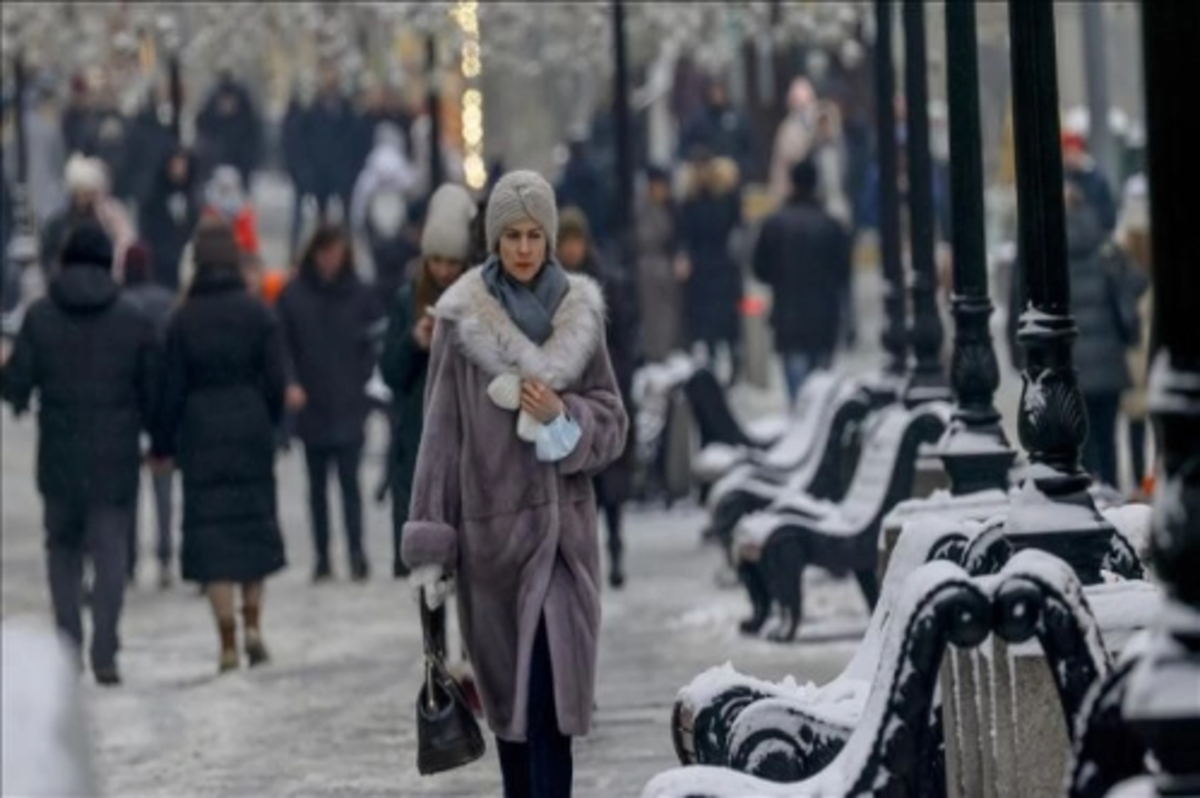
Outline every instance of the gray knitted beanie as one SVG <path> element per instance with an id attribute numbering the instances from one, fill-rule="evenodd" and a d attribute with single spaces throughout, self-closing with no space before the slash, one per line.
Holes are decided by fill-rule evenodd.
<path id="1" fill-rule="evenodd" d="M 538 173 L 526 170 L 508 172 L 495 185 L 490 196 L 486 212 L 485 229 L 489 252 L 496 252 L 499 239 L 505 228 L 526 219 L 535 221 L 547 237 L 548 257 L 553 257 L 555 251 L 558 222 L 555 192 L 548 182 Z"/>
<path id="2" fill-rule="evenodd" d="M 476 204 L 466 189 L 456 184 L 447 183 L 440 186 L 430 198 L 421 237 L 421 252 L 423 256 L 438 256 L 466 263 L 470 253 L 470 225 L 477 212 Z"/>

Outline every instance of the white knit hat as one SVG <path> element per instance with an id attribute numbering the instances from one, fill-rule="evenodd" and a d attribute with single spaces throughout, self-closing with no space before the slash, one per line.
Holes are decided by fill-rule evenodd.
<path id="1" fill-rule="evenodd" d="M 526 169 L 507 173 L 495 185 L 490 196 L 486 212 L 485 229 L 489 252 L 495 252 L 500 236 L 506 227 L 524 220 L 532 220 L 541 228 L 547 239 L 549 255 L 555 251 L 558 226 L 558 217 L 555 192 L 548 182 L 538 173 Z"/>
<path id="2" fill-rule="evenodd" d="M 88 191 L 102 193 L 107 190 L 108 179 L 106 166 L 101 160 L 76 154 L 69 158 L 65 167 L 65 182 L 69 192 Z"/>
<path id="3" fill-rule="evenodd" d="M 470 225 L 477 213 L 476 204 L 464 187 L 452 183 L 445 183 L 434 192 L 429 201 L 421 238 L 421 256 L 438 256 L 466 263 L 470 253 Z"/>

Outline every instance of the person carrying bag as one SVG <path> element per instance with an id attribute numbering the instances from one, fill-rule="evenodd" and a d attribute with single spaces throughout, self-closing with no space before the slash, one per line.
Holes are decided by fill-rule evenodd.
<path id="1" fill-rule="evenodd" d="M 416 701 L 418 736 L 418 770 L 423 775 L 431 775 L 462 767 L 481 758 L 486 750 L 480 727 L 459 684 L 450 674 L 445 663 L 446 637 L 446 609 L 444 605 L 430 610 L 422 588 L 420 602 L 425 660 L 425 679 Z"/>

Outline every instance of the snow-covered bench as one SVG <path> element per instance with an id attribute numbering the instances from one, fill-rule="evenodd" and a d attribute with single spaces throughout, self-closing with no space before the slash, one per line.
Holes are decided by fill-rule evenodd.
<path id="1" fill-rule="evenodd" d="M 997 576 L 972 577 L 956 565 L 942 561 L 924 564 L 904 584 L 868 686 L 869 693 L 847 739 L 838 747 L 836 740 L 821 738 L 830 721 L 847 722 L 849 702 L 843 702 L 840 719 L 835 710 L 787 736 L 776 725 L 798 717 L 796 697 L 765 699 L 742 711 L 734 726 L 751 727 L 764 720 L 771 723 L 743 733 L 748 742 L 762 736 L 749 752 L 733 754 L 744 769 L 790 780 L 770 780 L 732 769 L 710 766 L 687 767 L 662 773 L 646 787 L 643 798 L 744 798 L 748 796 L 943 795 L 945 790 L 941 730 L 934 708 L 940 663 L 949 643 L 970 649 L 981 644 L 990 632 L 1015 647 L 1036 636 L 1045 653 L 1068 725 L 1078 716 L 1086 696 L 1110 671 L 1110 659 L 1080 583 L 1067 563 L 1036 549 L 1017 553 Z M 1129 601 L 1113 585 L 1090 590 L 1097 601 Z M 794 761 L 803 756 L 820 756 L 820 767 Z M 1145 583 L 1130 595 L 1144 600 Z M 799 780 L 789 778 L 797 772 L 808 776 Z"/>
<path id="2" fill-rule="evenodd" d="M 779 445 L 764 455 L 738 465 L 716 483 L 707 498 L 710 511 L 709 533 L 729 551 L 735 526 L 746 515 L 766 508 L 781 497 L 802 492 L 817 498 L 836 501 L 843 497 L 858 453 L 845 442 L 849 433 L 856 428 L 873 408 L 871 396 L 854 379 L 840 381 L 829 402 L 807 423 L 798 424 Z M 798 457 L 777 451 L 802 439 L 806 447 Z"/>
<path id="3" fill-rule="evenodd" d="M 694 457 L 692 466 L 693 476 L 702 484 L 714 484 L 735 469 L 744 465 L 764 465 L 775 471 L 789 471 L 798 467 L 809 454 L 812 440 L 820 426 L 827 421 L 829 409 L 839 392 L 839 388 L 847 379 L 828 370 L 813 373 L 806 381 L 795 403 L 791 418 L 786 420 L 784 434 L 767 450 L 715 441 L 701 449 Z"/>
<path id="4" fill-rule="evenodd" d="M 847 739 L 862 710 L 872 674 L 876 668 L 886 631 L 905 580 L 922 564 L 938 558 L 958 562 L 970 541 L 990 527 L 986 523 L 964 522 L 948 517 L 906 527 L 898 542 L 883 583 L 881 598 L 857 651 L 840 676 L 825 685 L 799 684 L 791 677 L 779 683 L 766 682 L 737 672 L 729 664 L 708 670 L 679 691 L 672 717 L 673 742 L 681 764 L 727 765 L 730 761 L 730 734 L 741 713 L 758 702 L 773 698 L 787 699 L 810 708 L 815 724 L 831 727 L 830 735 L 837 738 L 834 753 Z M 816 743 L 811 754 L 814 769 L 821 766 L 822 746 Z"/>
<path id="5" fill-rule="evenodd" d="M 735 529 L 733 546 L 740 576 L 749 594 L 754 609 L 752 618 L 742 627 L 748 632 L 756 632 L 767 620 L 772 602 L 780 607 L 781 623 L 772 634 L 772 640 L 793 641 L 802 615 L 801 581 L 804 568 L 814 564 L 839 575 L 853 572 L 872 610 L 878 597 L 877 550 L 881 520 L 894 506 L 911 495 L 920 447 L 937 442 L 949 422 L 952 406 L 942 402 L 929 402 L 909 410 L 896 404 L 884 408 L 870 418 L 864 431 L 863 447 L 851 484 L 843 500 L 836 503 L 818 499 L 802 492 L 781 497 L 765 511 L 745 517 Z"/>
<path id="6" fill-rule="evenodd" d="M 947 644 L 976 645 L 989 633 L 991 607 L 986 592 L 958 566 L 947 562 L 932 562 L 923 566 L 906 582 L 884 640 L 882 652 L 870 684 L 870 693 L 853 733 L 831 762 L 812 779 L 790 784 L 772 782 L 722 767 L 700 765 L 670 770 L 654 778 L 643 791 L 643 798 L 747 798 L 751 796 L 840 796 L 877 793 L 876 788 L 895 782 L 915 785 L 914 772 L 922 751 L 928 747 L 928 718 L 937 681 L 938 665 Z M 907 794 L 920 795 L 920 791 L 911 788 Z"/>

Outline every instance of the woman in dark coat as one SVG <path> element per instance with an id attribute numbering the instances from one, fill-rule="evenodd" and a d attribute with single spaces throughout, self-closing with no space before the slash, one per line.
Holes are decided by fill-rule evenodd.
<path id="1" fill-rule="evenodd" d="M 740 368 L 740 328 L 739 305 L 743 290 L 741 268 L 729 251 L 735 233 L 742 225 L 738 170 L 734 162 L 726 158 L 711 158 L 701 153 L 689 166 L 687 194 L 681 209 L 680 237 L 689 265 L 685 292 L 686 324 L 691 344 L 704 344 L 711 364 L 719 344 L 728 346 L 732 367 L 729 383 L 736 381 Z"/>
<path id="2" fill-rule="evenodd" d="M 139 207 L 139 232 L 153 253 L 156 266 L 155 282 L 175 292 L 180 288 L 180 265 L 185 248 L 194 231 L 201 212 L 201 203 L 197 188 L 197 161 L 186 148 L 174 150 L 164 159 Z"/>
<path id="3" fill-rule="evenodd" d="M 392 392 L 394 418 L 390 483 L 393 505 L 394 576 L 400 578 L 410 574 L 401 557 L 401 532 L 407 520 L 418 450 L 424 425 L 424 398 L 434 320 L 430 312 L 442 294 L 467 270 L 471 244 L 471 224 L 477 209 L 467 190 L 453 184 L 445 184 L 436 191 L 430 201 L 421 241 L 421 266 L 415 281 L 404 286 L 394 301 L 380 364 L 381 376 Z"/>
<path id="4" fill-rule="evenodd" d="M 624 275 L 606 266 L 597 255 L 586 217 L 579 208 L 569 207 L 561 211 L 557 244 L 558 260 L 568 272 L 585 274 L 600 285 L 607 309 L 606 342 L 616 381 L 627 413 L 632 407 L 632 386 L 636 363 L 635 343 L 637 339 L 639 319 Z M 635 424 L 629 424 L 625 447 L 619 459 L 599 474 L 595 480 L 597 500 L 604 515 L 608 531 L 609 583 L 613 588 L 624 586 L 622 525 L 623 505 L 630 499 L 635 463 Z"/>
<path id="5" fill-rule="evenodd" d="M 1116 428 L 1122 393 L 1132 385 L 1126 355 L 1127 349 L 1136 343 L 1140 335 L 1137 302 L 1146 287 L 1146 277 L 1135 271 L 1102 226 L 1100 216 L 1076 182 L 1068 181 L 1066 193 L 1067 213 L 1066 217 L 1067 249 L 1071 294 L 1071 308 L 1079 331 L 1073 350 L 1078 382 L 1088 412 L 1089 434 L 1082 451 L 1084 467 L 1098 479 L 1113 487 L 1117 485 L 1117 459 Z"/>
<path id="6" fill-rule="evenodd" d="M 166 362 L 159 431 L 155 436 L 154 453 L 159 460 L 174 458 L 182 473 L 184 503 L 182 577 L 205 585 L 217 623 L 221 643 L 220 672 L 238 668 L 234 610 L 234 586 L 242 585 L 245 652 L 252 666 L 268 661 L 259 626 L 266 577 L 285 566 L 285 553 L 276 513 L 275 428 L 282 417 L 285 386 L 283 338 L 267 307 L 248 294 L 240 269 L 239 251 L 231 230 L 221 222 L 204 222 L 193 243 L 197 271 L 184 304 L 175 313 L 167 333 Z"/>
<path id="7" fill-rule="evenodd" d="M 297 277 L 284 289 L 277 306 L 295 382 L 291 389 L 293 409 L 297 409 L 296 432 L 304 445 L 309 483 L 310 509 L 316 556 L 314 582 L 324 582 L 332 577 L 329 549 L 328 471 L 335 467 L 340 487 L 352 579 L 362 581 L 370 575 L 363 543 L 363 513 L 359 473 L 365 440 L 365 425 L 371 407 L 365 388 L 376 364 L 370 329 L 381 316 L 376 295 L 355 273 L 348 232 L 336 225 L 322 225 L 315 233 L 301 261 Z"/>
<path id="8" fill-rule="evenodd" d="M 682 288 L 677 267 L 677 212 L 671 197 L 670 174 L 660 168 L 652 167 L 647 170 L 647 186 L 639 197 L 635 223 L 638 263 L 637 276 L 639 314 L 642 324 L 642 350 L 647 362 L 661 362 L 682 346 Z"/>

